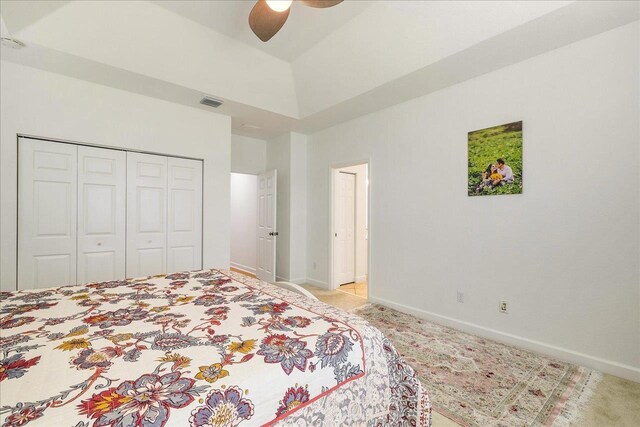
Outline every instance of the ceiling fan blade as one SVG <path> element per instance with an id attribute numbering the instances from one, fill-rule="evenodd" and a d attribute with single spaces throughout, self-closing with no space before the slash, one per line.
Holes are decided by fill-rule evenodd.
<path id="1" fill-rule="evenodd" d="M 301 3 L 307 6 L 317 8 L 326 8 L 334 6 L 342 2 L 344 0 L 300 0 L 300 4 Z"/>
<path id="2" fill-rule="evenodd" d="M 249 25 L 258 38 L 265 42 L 272 38 L 282 27 L 288 18 L 290 10 L 288 9 L 282 12 L 278 12 L 271 9 L 267 4 L 265 0 L 258 0 L 252 9 L 249 16 Z"/>

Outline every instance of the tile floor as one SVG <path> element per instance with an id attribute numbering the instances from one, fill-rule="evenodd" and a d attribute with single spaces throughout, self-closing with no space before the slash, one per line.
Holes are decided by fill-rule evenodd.
<path id="1" fill-rule="evenodd" d="M 356 296 L 361 297 L 366 299 L 368 296 L 368 282 L 363 282 L 359 283 L 352 283 L 341 285 L 337 290 L 348 293 Z"/>
<path id="2" fill-rule="evenodd" d="M 230 270 L 237 273 L 243 274 L 252 278 L 256 278 L 256 275 L 243 270 L 232 267 L 230 267 Z"/>

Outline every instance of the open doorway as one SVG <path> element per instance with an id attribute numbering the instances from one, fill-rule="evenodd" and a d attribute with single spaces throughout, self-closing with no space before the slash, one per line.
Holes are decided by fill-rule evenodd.
<path id="1" fill-rule="evenodd" d="M 368 212 L 368 163 L 365 162 L 346 166 L 332 168 L 332 209 L 331 216 L 332 220 L 331 269 L 331 288 L 363 298 L 368 298 L 368 281 L 369 235 Z"/>
<path id="2" fill-rule="evenodd" d="M 232 270 L 256 278 L 257 260 L 256 229 L 258 210 L 258 175 L 231 173 L 230 183 L 231 187 L 230 192 L 231 228 L 230 237 L 231 247 L 230 254 Z"/>

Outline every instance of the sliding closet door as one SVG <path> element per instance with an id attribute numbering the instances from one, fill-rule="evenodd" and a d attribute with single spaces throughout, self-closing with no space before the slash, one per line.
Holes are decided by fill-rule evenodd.
<path id="1" fill-rule="evenodd" d="M 168 188 L 169 194 L 168 207 L 168 271 L 173 272 L 202 269 L 202 161 L 173 158 L 168 158 Z"/>
<path id="2" fill-rule="evenodd" d="M 20 137 L 19 141 L 18 216 L 18 289 L 39 288 L 64 285 L 76 284 L 76 242 L 77 182 L 77 145 L 56 143 Z"/>
<path id="3" fill-rule="evenodd" d="M 77 267 L 78 283 L 106 281 L 125 278 L 125 255 L 126 153 L 122 151 L 107 149 L 79 146 L 78 151 L 78 254 Z"/>
<path id="4" fill-rule="evenodd" d="M 167 245 L 166 217 L 167 207 L 167 157 L 129 152 L 127 156 L 127 248 L 126 277 L 137 277 L 160 274 L 168 271 L 166 263 L 167 253 L 166 249 Z"/>

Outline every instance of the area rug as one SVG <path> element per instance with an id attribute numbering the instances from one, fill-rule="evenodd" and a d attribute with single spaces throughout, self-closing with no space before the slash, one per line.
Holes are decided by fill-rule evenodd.
<path id="1" fill-rule="evenodd" d="M 434 410 L 460 424 L 466 426 L 568 426 L 576 422 L 601 377 L 600 373 L 525 350 L 485 339 L 408 315 L 379 305 L 368 304 L 353 310 L 383 332 L 393 343 L 401 355 L 416 371 L 431 397 Z"/>

